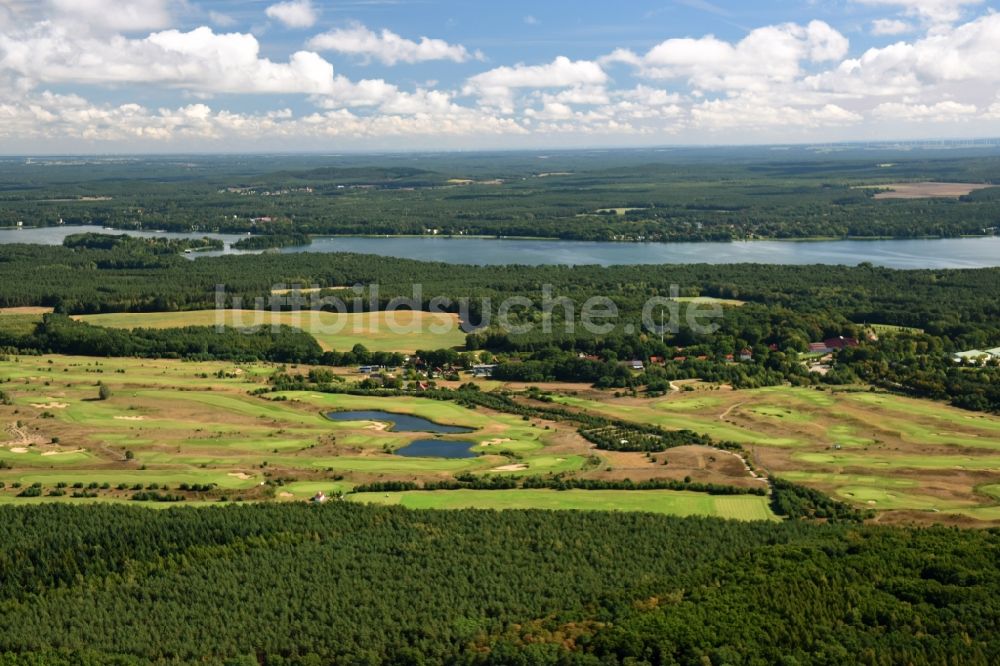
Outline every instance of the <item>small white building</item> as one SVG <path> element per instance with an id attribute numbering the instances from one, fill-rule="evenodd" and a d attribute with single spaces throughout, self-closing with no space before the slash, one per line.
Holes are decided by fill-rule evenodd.
<path id="1" fill-rule="evenodd" d="M 970 350 L 956 353 L 952 355 L 952 360 L 957 363 L 966 362 L 983 364 L 991 360 L 1000 360 L 1000 347 L 987 350 Z"/>

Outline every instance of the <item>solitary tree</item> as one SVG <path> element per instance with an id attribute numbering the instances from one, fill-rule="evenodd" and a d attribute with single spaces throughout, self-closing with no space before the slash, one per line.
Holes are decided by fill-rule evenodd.
<path id="1" fill-rule="evenodd" d="M 109 387 L 105 384 L 101 383 L 99 386 L 99 399 L 103 401 L 110 399 L 112 395 L 112 392 Z"/>

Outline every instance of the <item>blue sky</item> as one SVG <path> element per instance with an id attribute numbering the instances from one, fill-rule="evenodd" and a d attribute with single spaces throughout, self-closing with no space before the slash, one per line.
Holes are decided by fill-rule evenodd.
<path id="1" fill-rule="evenodd" d="M 9 92 L 0 102 L 0 153 L 280 150 L 452 149 L 809 142 L 997 136 L 1000 132 L 1000 20 L 993 0 L 865 0 L 741 2 L 698 0 L 603 2 L 460 2 L 449 0 L 0 0 L 0 85 Z"/>

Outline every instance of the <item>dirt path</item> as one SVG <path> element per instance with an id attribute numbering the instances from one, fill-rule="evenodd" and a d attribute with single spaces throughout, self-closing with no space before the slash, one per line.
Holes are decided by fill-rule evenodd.
<path id="1" fill-rule="evenodd" d="M 44 439 L 36 435 L 30 435 L 23 427 L 19 427 L 16 423 L 12 423 L 7 426 L 6 430 L 17 440 L 10 443 L 12 444 L 21 447 L 42 443 Z"/>
<path id="2" fill-rule="evenodd" d="M 734 409 L 740 407 L 745 403 L 739 402 L 741 403 L 735 403 L 731 405 L 718 416 L 718 419 L 725 421 Z"/>

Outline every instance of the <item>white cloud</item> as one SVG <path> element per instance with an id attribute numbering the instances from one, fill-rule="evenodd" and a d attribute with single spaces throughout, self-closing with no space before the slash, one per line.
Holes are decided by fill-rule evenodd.
<path id="1" fill-rule="evenodd" d="M 318 16 L 310 0 L 289 0 L 266 7 L 265 13 L 267 17 L 277 20 L 290 28 L 298 29 L 311 27 L 316 23 Z"/>
<path id="2" fill-rule="evenodd" d="M 168 27 L 172 19 L 170 9 L 174 3 L 170 0 L 47 0 L 51 8 L 53 18 L 69 22 L 79 29 L 81 22 L 85 28 L 98 32 L 111 31 L 130 32 Z"/>
<path id="3" fill-rule="evenodd" d="M 835 69 L 808 79 L 807 84 L 814 88 L 863 96 L 912 95 L 933 93 L 936 86 L 960 87 L 965 94 L 980 94 L 981 84 L 996 85 L 1000 80 L 1000 14 L 989 14 L 974 21 L 956 26 L 939 27 L 914 42 L 900 42 L 881 48 L 870 49 L 858 58 L 845 60 Z"/>
<path id="4" fill-rule="evenodd" d="M 641 56 L 626 50 L 616 50 L 602 62 L 622 62 L 638 68 L 643 76 L 655 79 L 686 79 L 696 88 L 715 91 L 750 90 L 764 90 L 776 83 L 789 83 L 802 76 L 802 61 L 817 63 L 842 58 L 848 51 L 849 43 L 846 37 L 822 21 L 814 21 L 805 26 L 786 24 L 757 28 L 736 44 L 709 35 L 698 39 L 680 38 L 666 40 Z"/>
<path id="5" fill-rule="evenodd" d="M 233 26 L 237 23 L 236 19 L 226 14 L 213 10 L 208 13 L 209 21 L 214 25 L 225 28 Z"/>
<path id="6" fill-rule="evenodd" d="M 880 119 L 898 122 L 946 122 L 950 123 L 973 119 L 978 113 L 977 106 L 970 104 L 965 104 L 953 101 L 944 101 L 933 104 L 913 104 L 894 102 L 882 103 L 873 110 L 873 116 Z"/>
<path id="7" fill-rule="evenodd" d="M 892 19 L 877 19 L 872 22 L 871 34 L 879 36 L 904 34 L 913 31 L 914 27 L 905 21 Z"/>
<path id="8" fill-rule="evenodd" d="M 908 16 L 917 17 L 926 22 L 934 24 L 955 22 L 962 17 L 965 7 L 982 4 L 983 0 L 855 0 L 862 4 L 876 6 L 892 7 L 897 9 Z"/>
<path id="9" fill-rule="evenodd" d="M 862 116 L 834 104 L 805 108 L 789 105 L 775 105 L 771 99 L 758 97 L 751 94 L 724 99 L 706 101 L 692 107 L 691 114 L 694 126 L 711 130 L 733 129 L 737 128 L 748 129 L 784 128 L 793 129 L 828 127 L 856 124 L 863 120 Z"/>
<path id="10" fill-rule="evenodd" d="M 314 50 L 334 51 L 389 65 L 430 61 L 467 62 L 479 56 L 461 45 L 424 37 L 413 39 L 355 24 L 313 36 L 305 50 L 263 58 L 261 44 L 253 34 L 217 32 L 207 27 L 184 31 L 171 28 L 171 11 L 223 25 L 233 20 L 183 0 L 47 0 L 12 4 L 0 0 L 0 87 L 10 93 L 0 101 L 0 146 L 34 146 L 61 138 L 96 145 L 223 145 L 317 146 L 321 140 L 367 147 L 390 147 L 415 137 L 408 145 L 443 146 L 437 137 L 465 137 L 452 145 L 466 147 L 501 136 L 494 145 L 507 145 L 508 137 L 562 137 L 565 146 L 580 137 L 678 136 L 682 141 L 748 141 L 870 136 L 868 128 L 917 133 L 925 126 L 937 133 L 986 133 L 1000 129 L 1000 14 L 989 12 L 967 23 L 947 22 L 975 3 L 968 0 L 918 2 L 862 0 L 899 9 L 898 15 L 872 21 L 872 34 L 897 34 L 922 29 L 920 35 L 849 57 L 849 40 L 825 22 L 764 26 L 733 42 L 710 36 L 668 39 L 643 54 L 620 49 L 599 60 L 556 58 L 550 62 L 503 65 L 469 77 L 460 90 L 443 90 L 435 80 L 411 85 L 406 90 L 385 79 L 350 80 Z M 300 116 L 287 109 L 236 112 L 214 108 L 209 100 L 217 93 L 301 95 L 317 109 Z M 178 102 L 160 109 L 137 103 L 115 104 L 88 101 L 83 95 L 92 86 L 116 88 L 115 99 L 135 89 L 133 100 L 157 99 L 172 89 Z M 605 69 L 614 63 L 625 64 L 646 81 L 620 88 Z M 270 2 L 269 10 L 289 4 L 315 11 L 308 2 Z M 76 94 L 40 92 L 48 84 Z M 251 98 L 246 104 L 268 104 Z"/>
<path id="11" fill-rule="evenodd" d="M 398 63 L 414 63 L 437 60 L 450 60 L 456 62 L 464 62 L 473 58 L 482 59 L 482 53 L 471 54 L 463 45 L 453 45 L 443 40 L 421 37 L 419 42 L 407 39 L 387 29 L 377 33 L 360 24 L 354 24 L 347 28 L 336 29 L 317 35 L 308 41 L 308 47 L 315 50 L 336 52 L 376 59 L 387 65 L 394 65 Z"/>
<path id="12" fill-rule="evenodd" d="M 386 114 L 360 116 L 343 109 L 297 117 L 288 109 L 246 114 L 213 109 L 201 103 L 174 108 L 150 109 L 138 104 L 106 105 L 93 104 L 78 95 L 62 95 L 45 92 L 14 102 L 0 103 L 0 139 L 60 140 L 73 139 L 99 143 L 112 142 L 170 143 L 192 139 L 201 147 L 204 141 L 222 142 L 228 140 L 294 140 L 315 142 L 317 138 L 357 138 L 391 136 L 454 136 L 523 134 L 527 131 L 515 121 L 472 110 L 433 103 L 423 110 L 405 114 Z"/>
<path id="13" fill-rule="evenodd" d="M 608 79 L 607 75 L 597 63 L 589 61 L 573 61 L 563 56 L 559 56 L 552 63 L 532 66 L 521 64 L 510 67 L 504 66 L 473 76 L 468 81 L 469 85 L 477 89 L 485 89 L 497 87 L 508 88 L 526 88 L 567 87 L 577 85 L 603 85 Z"/>
<path id="14" fill-rule="evenodd" d="M 313 52 L 302 51 L 292 54 L 287 63 L 276 63 L 259 56 L 259 44 L 253 35 L 239 33 L 217 34 L 205 26 L 188 32 L 173 30 L 156 32 L 143 39 L 130 39 L 120 36 L 105 39 L 79 35 L 65 27 L 43 23 L 16 37 L 0 33 L 0 67 L 42 82 L 95 84 L 118 83 L 159 84 L 213 92 L 325 93 L 333 89 L 335 80 L 332 65 Z"/>
<path id="15" fill-rule="evenodd" d="M 541 65 L 528 65 L 502 66 L 474 76 L 468 79 L 463 90 L 463 94 L 479 96 L 481 102 L 491 106 L 498 106 L 509 112 L 513 112 L 513 91 L 526 88 L 567 88 L 579 86 L 603 86 L 608 80 L 608 76 L 597 62 L 587 61 L 573 61 L 563 56 L 559 56 L 550 63 Z"/>

